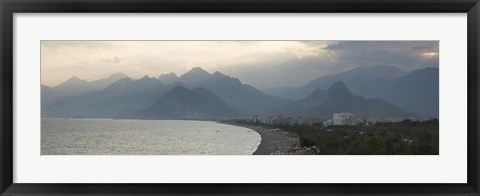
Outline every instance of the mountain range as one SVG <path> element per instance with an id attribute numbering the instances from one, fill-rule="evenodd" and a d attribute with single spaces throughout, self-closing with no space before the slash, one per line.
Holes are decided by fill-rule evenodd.
<path id="1" fill-rule="evenodd" d="M 41 90 L 42 108 L 51 104 L 55 103 L 55 102 L 64 98 L 69 97 L 81 95 L 87 93 L 104 89 L 115 82 L 123 78 L 128 78 L 125 74 L 121 73 L 117 73 L 109 76 L 105 78 L 97 80 L 90 82 L 83 80 L 77 77 L 73 77 L 69 79 L 61 84 L 57 86 L 51 87 L 45 85 L 41 85 Z"/>
<path id="2" fill-rule="evenodd" d="M 264 91 L 274 95 L 296 100 L 302 99 L 319 89 L 326 89 L 334 83 L 338 81 L 344 82 L 349 88 L 353 94 L 368 98 L 375 98 L 387 101 L 405 110 L 418 115 L 423 116 L 438 118 L 439 114 L 439 72 L 438 68 L 426 68 L 417 70 L 410 72 L 406 72 L 395 67 L 391 66 L 373 66 L 365 68 L 358 68 L 336 74 L 320 77 L 311 81 L 305 85 L 299 88 L 290 88 L 268 89 Z"/>
<path id="3" fill-rule="evenodd" d="M 367 68 L 360 68 L 337 74 L 321 77 L 311 81 L 302 87 L 274 91 L 262 91 L 250 85 L 244 84 L 238 79 L 218 72 L 211 74 L 198 67 L 194 68 L 180 76 L 173 73 L 161 75 L 157 78 L 146 76 L 140 79 L 134 80 L 123 74 L 116 74 L 101 80 L 90 82 L 73 77 L 56 87 L 41 86 L 42 96 L 42 117 L 91 117 L 124 118 L 173 119 L 204 119 L 226 117 L 237 117 L 257 115 L 268 116 L 282 114 L 299 116 L 314 115 L 330 117 L 333 112 L 349 112 L 358 115 L 393 117 L 418 115 L 432 117 L 438 117 L 438 68 L 428 68 L 407 73 L 394 67 L 384 66 L 375 66 Z"/>

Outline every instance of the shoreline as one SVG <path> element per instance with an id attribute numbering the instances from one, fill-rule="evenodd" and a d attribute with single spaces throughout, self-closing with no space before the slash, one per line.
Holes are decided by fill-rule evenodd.
<path id="1" fill-rule="evenodd" d="M 255 151 L 252 155 L 284 155 L 297 154 L 294 149 L 299 147 L 299 141 L 298 137 L 290 133 L 277 129 L 266 128 L 261 126 L 249 125 L 235 123 L 217 122 L 220 123 L 225 124 L 247 128 L 256 131 L 261 137 L 260 143 Z"/>

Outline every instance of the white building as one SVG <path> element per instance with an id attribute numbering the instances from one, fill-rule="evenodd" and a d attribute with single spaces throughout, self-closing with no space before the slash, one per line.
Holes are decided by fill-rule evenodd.
<path id="1" fill-rule="evenodd" d="M 353 114 L 347 112 L 344 112 L 340 113 L 333 113 L 333 125 L 351 125 L 355 124 L 355 119 Z"/>
<path id="2" fill-rule="evenodd" d="M 323 122 L 323 126 L 326 127 L 333 125 L 333 121 L 329 119 L 324 121 Z"/>

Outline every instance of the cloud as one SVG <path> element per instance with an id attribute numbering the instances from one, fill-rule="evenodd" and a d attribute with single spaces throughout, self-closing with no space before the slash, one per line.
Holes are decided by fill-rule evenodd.
<path id="1" fill-rule="evenodd" d="M 312 80 L 325 75 L 333 74 L 361 67 L 366 67 L 378 65 L 386 65 L 395 66 L 406 71 L 411 71 L 427 67 L 438 67 L 438 41 L 301 41 L 302 47 L 311 49 L 304 49 L 315 52 L 301 58 L 295 58 L 275 64 L 263 64 L 259 63 L 250 65 L 243 65 L 235 68 L 221 70 L 226 73 L 240 78 L 244 82 L 263 89 L 279 87 L 297 87 L 302 86 Z"/>
<path id="2" fill-rule="evenodd" d="M 112 73 L 123 72 L 134 77 L 140 77 L 146 74 L 153 76 L 173 72 L 180 74 L 196 66 L 200 66 L 215 72 L 218 68 L 255 63 L 280 63 L 299 56 L 306 56 L 309 51 L 301 48 L 299 42 L 283 41 L 209 41 L 42 41 L 42 83 L 53 85 L 60 83 L 73 76 L 83 76 L 84 79 L 93 80 Z"/>
<path id="3" fill-rule="evenodd" d="M 432 57 L 439 52 L 438 41 L 343 41 L 336 44 L 330 45 L 327 49 L 335 53 L 336 61 L 344 64 L 348 64 L 365 67 L 375 65 L 388 65 L 395 66 L 401 69 L 409 71 L 420 68 L 425 60 L 432 58 L 438 58 L 438 56 Z M 430 64 L 429 66 L 439 66 Z"/>
<path id="4" fill-rule="evenodd" d="M 117 56 L 112 56 L 114 57 L 105 58 L 102 60 L 103 62 L 111 64 L 120 64 L 122 60 L 121 58 Z"/>
<path id="5" fill-rule="evenodd" d="M 438 66 L 439 41 L 41 41 L 41 57 L 42 83 L 49 85 L 57 85 L 71 77 L 75 76 L 88 80 L 95 80 L 116 73 L 121 72 L 135 78 L 146 75 L 155 76 L 172 72 L 180 75 L 194 67 L 199 66 L 211 72 L 220 71 L 239 78 L 246 83 L 264 88 L 280 86 L 298 86 L 318 77 L 359 67 L 365 67 L 375 65 L 391 65 L 407 71 L 430 66 Z"/>

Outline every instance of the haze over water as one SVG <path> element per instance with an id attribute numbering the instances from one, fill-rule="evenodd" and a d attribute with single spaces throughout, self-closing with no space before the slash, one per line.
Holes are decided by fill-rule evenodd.
<path id="1" fill-rule="evenodd" d="M 208 121 L 170 120 L 124 120 L 102 119 L 78 119 L 42 118 L 41 146 L 41 154 L 44 155 L 247 155 L 252 154 L 257 149 L 261 139 L 258 133 L 250 129 Z"/>

